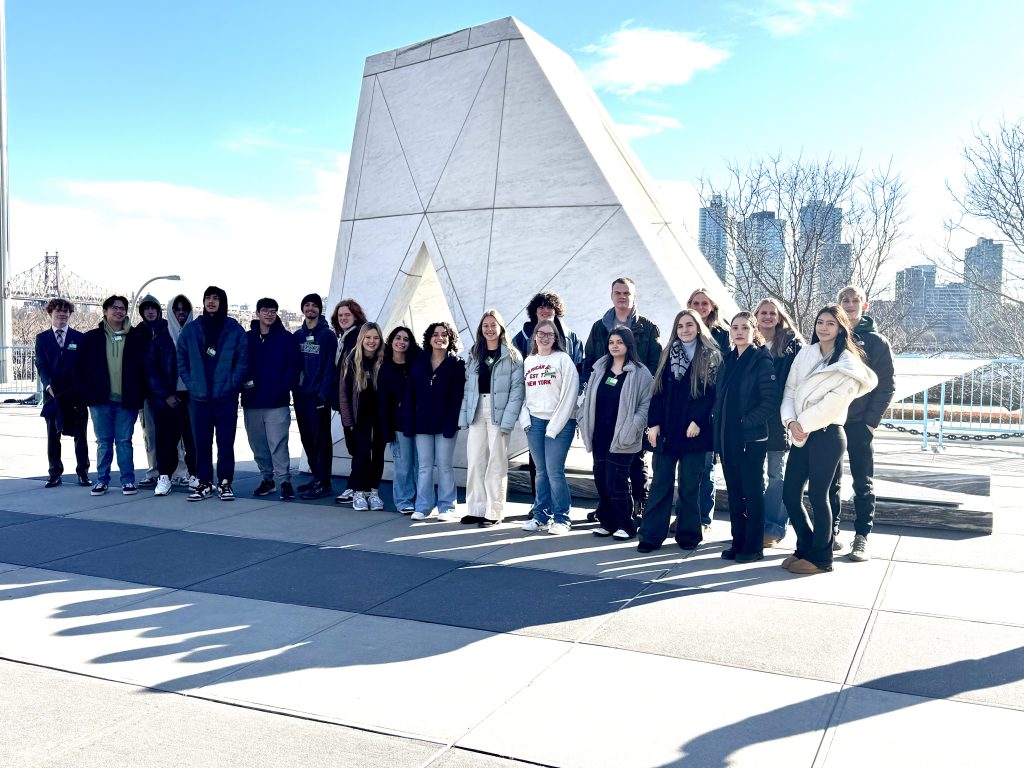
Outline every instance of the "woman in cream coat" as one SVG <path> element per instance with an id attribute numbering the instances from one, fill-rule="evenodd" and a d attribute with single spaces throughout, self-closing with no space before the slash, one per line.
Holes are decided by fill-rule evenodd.
<path id="1" fill-rule="evenodd" d="M 788 431 L 793 445 L 785 472 L 783 496 L 789 517 L 797 536 L 796 553 L 783 561 L 782 567 L 796 574 L 815 574 L 832 570 L 833 515 L 828 498 L 828 490 L 847 444 L 843 427 L 850 402 L 875 388 L 878 378 L 865 364 L 862 351 L 853 343 L 849 321 L 845 311 L 838 304 L 829 304 L 818 312 L 810 345 L 802 348 L 795 358 L 787 379 L 781 409 L 782 422 Z M 801 502 L 806 486 L 811 510 L 810 517 Z"/>

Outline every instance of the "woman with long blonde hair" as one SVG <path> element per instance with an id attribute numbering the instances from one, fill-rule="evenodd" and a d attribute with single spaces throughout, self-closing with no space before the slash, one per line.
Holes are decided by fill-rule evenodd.
<path id="1" fill-rule="evenodd" d="M 343 426 L 351 434 L 352 462 L 348 488 L 353 491 L 352 498 L 353 509 L 378 511 L 384 508 L 378 491 L 383 472 L 384 458 L 387 436 L 381 425 L 377 388 L 379 371 L 383 362 L 383 332 L 377 323 L 367 322 L 360 327 L 354 348 L 343 361 L 339 381 L 339 409 Z M 337 498 L 336 502 L 345 503 L 344 499 Z"/>
<path id="2" fill-rule="evenodd" d="M 640 527 L 638 551 L 644 553 L 659 549 L 668 535 L 674 488 L 678 477 L 678 495 L 676 499 L 676 542 L 682 549 L 693 549 L 702 541 L 702 535 L 698 491 L 705 465 L 705 454 L 712 450 L 711 413 L 714 402 L 717 370 L 721 362 L 720 349 L 698 312 L 693 309 L 684 309 L 677 314 L 673 322 L 674 333 L 662 352 L 653 382 L 653 393 L 648 416 L 647 439 L 654 453 L 652 487 Z"/>

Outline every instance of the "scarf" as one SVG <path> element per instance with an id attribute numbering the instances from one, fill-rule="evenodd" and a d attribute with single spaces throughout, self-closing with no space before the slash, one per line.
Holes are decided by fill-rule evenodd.
<path id="1" fill-rule="evenodd" d="M 671 370 L 673 377 L 677 382 L 681 381 L 689 366 L 696 347 L 696 341 L 687 344 L 682 342 L 678 337 L 674 339 L 670 349 L 669 361 Z"/>

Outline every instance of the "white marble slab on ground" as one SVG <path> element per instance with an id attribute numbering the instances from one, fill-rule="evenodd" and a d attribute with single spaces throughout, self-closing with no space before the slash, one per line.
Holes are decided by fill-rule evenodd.
<path id="1" fill-rule="evenodd" d="M 881 610 L 935 615 L 978 621 L 1024 626 L 1024 574 L 895 561 L 880 606 Z"/>
<path id="2" fill-rule="evenodd" d="M 4 657 L 154 688 L 182 691 L 202 685 L 250 663 L 294 651 L 306 637 L 350 617 L 349 613 L 191 592 L 169 590 L 36 569 L 25 569 L 0 576 L 0 622 L 7 628 L 0 637 L 0 652 Z"/>
<path id="3" fill-rule="evenodd" d="M 197 692 L 204 697 L 255 705 L 349 725 L 445 742 L 459 737 L 529 683 L 571 647 L 563 642 L 380 617 L 358 616 L 317 635 L 295 652 L 257 664 Z"/>
<path id="4" fill-rule="evenodd" d="M 460 746 L 566 768 L 623 768 L 676 765 L 713 766 L 804 766 L 812 763 L 836 696 L 838 685 L 606 648 L 578 646 L 455 744 Z"/>
<path id="5" fill-rule="evenodd" d="M 818 759 L 814 764 L 815 768 L 862 768 L 866 766 L 927 766 L 931 768 L 962 768 L 966 766 L 991 766 L 1006 765 L 1017 748 L 1016 737 L 1024 726 L 1024 712 L 959 702 L 939 700 L 856 687 L 844 689 L 834 716 L 832 728 Z"/>
<path id="6" fill-rule="evenodd" d="M 1010 534 L 973 535 L 946 531 L 921 531 L 901 537 L 893 558 L 897 560 L 967 567 L 972 568 L 1024 572 L 1024 549 L 1021 536 Z"/>

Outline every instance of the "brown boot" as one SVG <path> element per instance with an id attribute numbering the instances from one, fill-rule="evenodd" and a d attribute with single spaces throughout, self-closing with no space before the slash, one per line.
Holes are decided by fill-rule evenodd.
<path id="1" fill-rule="evenodd" d="M 782 538 L 772 535 L 768 535 L 766 534 L 763 539 L 763 548 L 771 548 L 780 542 Z"/>
<path id="2" fill-rule="evenodd" d="M 780 567 L 788 570 L 791 565 L 795 563 L 799 560 L 795 555 L 791 555 L 787 557 L 780 563 Z"/>
<path id="3" fill-rule="evenodd" d="M 788 567 L 789 572 L 802 575 L 818 574 L 826 572 L 826 571 L 808 560 L 802 559 L 798 559 Z"/>

